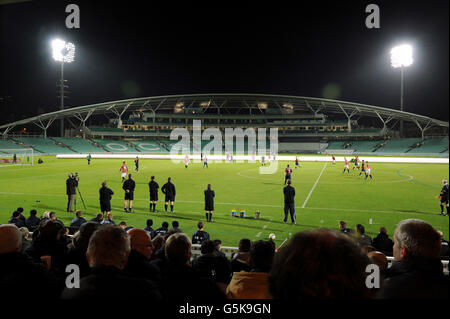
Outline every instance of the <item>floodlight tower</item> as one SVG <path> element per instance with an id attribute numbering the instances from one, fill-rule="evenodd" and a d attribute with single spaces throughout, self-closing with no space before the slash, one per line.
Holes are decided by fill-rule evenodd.
<path id="1" fill-rule="evenodd" d="M 58 62 L 61 62 L 61 68 L 60 91 L 60 109 L 63 110 L 64 108 L 64 63 L 70 63 L 74 61 L 75 53 L 75 47 L 73 43 L 67 42 L 60 39 L 56 39 L 52 41 L 53 59 Z M 63 117 L 60 121 L 60 134 L 62 138 L 64 135 L 64 120 Z"/>
<path id="2" fill-rule="evenodd" d="M 407 44 L 403 44 L 392 48 L 391 52 L 391 64 L 393 68 L 400 68 L 401 72 L 401 87 L 400 110 L 403 111 L 403 104 L 404 97 L 403 99 L 404 89 L 404 71 L 405 67 L 411 66 L 413 62 L 412 53 L 412 49 L 411 45 Z M 403 119 L 400 122 L 400 136 L 403 137 Z"/>

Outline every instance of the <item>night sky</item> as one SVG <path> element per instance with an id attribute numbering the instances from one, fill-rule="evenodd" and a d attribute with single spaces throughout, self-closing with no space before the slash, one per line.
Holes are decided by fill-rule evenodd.
<path id="1" fill-rule="evenodd" d="M 400 91 L 400 71 L 390 66 L 390 49 L 397 44 L 408 41 L 414 48 L 414 64 L 405 71 L 405 110 L 448 121 L 449 87 L 449 1 L 346 1 L 246 2 L 219 1 L 179 3 L 171 0 L 143 6 L 144 1 L 33 1 L 0 6 L 0 106 L 2 111 L 1 124 L 59 109 L 56 84 L 61 66 L 52 59 L 50 41 L 57 36 L 76 44 L 75 62 L 65 65 L 65 77 L 69 82 L 71 93 L 66 105 L 75 106 L 136 97 L 177 94 L 204 93 L 260 93 L 332 98 L 399 109 Z M 67 29 L 65 25 L 65 6 L 70 3 L 78 3 L 81 13 L 81 29 Z M 371 3 L 379 4 L 381 14 L 381 29 L 367 29 L 365 7 Z"/>

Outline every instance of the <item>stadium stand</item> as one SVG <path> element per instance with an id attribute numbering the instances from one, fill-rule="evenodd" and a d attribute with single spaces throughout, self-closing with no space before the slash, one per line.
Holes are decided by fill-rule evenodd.
<path id="1" fill-rule="evenodd" d="M 384 146 L 376 150 L 377 153 L 392 154 L 399 154 L 408 152 L 412 147 L 416 143 L 420 142 L 420 139 L 414 138 L 404 138 L 400 139 L 394 139 L 388 140 Z"/>
<path id="2" fill-rule="evenodd" d="M 0 139 L 0 149 L 2 149 L 6 151 L 8 149 L 16 149 L 27 148 L 27 147 L 19 145 L 8 139 Z"/>
<path id="3" fill-rule="evenodd" d="M 126 142 L 118 140 L 98 139 L 92 139 L 92 141 L 100 145 L 106 150 L 111 153 L 132 153 L 141 152 L 131 144 L 127 144 Z"/>
<path id="4" fill-rule="evenodd" d="M 409 153 L 412 154 L 416 154 L 420 155 L 423 154 L 436 153 L 441 155 L 448 154 L 449 146 L 449 139 L 447 138 L 444 138 L 440 139 L 425 139 L 422 145 L 416 148 L 412 149 Z"/>
<path id="5" fill-rule="evenodd" d="M 59 154 L 71 154 L 76 153 L 67 147 L 60 146 L 56 144 L 52 139 L 48 138 L 26 137 L 21 137 L 19 138 L 14 138 L 15 141 L 23 143 L 31 147 L 39 154 L 46 154 L 50 155 Z"/>
<path id="6" fill-rule="evenodd" d="M 158 140 L 150 140 L 142 139 L 144 140 L 130 141 L 130 142 L 137 150 L 143 153 L 148 153 L 163 154 L 168 153 L 168 150 L 161 145 Z"/>
<path id="7" fill-rule="evenodd" d="M 53 137 L 52 139 L 56 142 L 57 142 L 61 143 L 65 145 L 76 152 L 81 153 L 104 153 L 107 151 L 106 150 L 99 147 L 97 147 L 91 144 L 88 140 L 80 138 L 67 138 Z"/>

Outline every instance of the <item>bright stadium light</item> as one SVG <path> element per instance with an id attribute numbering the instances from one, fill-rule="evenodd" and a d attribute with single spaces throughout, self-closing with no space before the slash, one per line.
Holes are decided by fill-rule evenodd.
<path id="1" fill-rule="evenodd" d="M 401 91 L 400 110 L 403 111 L 403 101 L 404 83 L 403 85 L 404 79 L 404 68 L 409 66 L 413 64 L 412 50 L 412 46 L 408 44 L 403 44 L 395 47 L 391 49 L 391 66 L 394 68 L 401 68 Z M 403 119 L 400 122 L 400 136 L 403 137 Z"/>
<path id="2" fill-rule="evenodd" d="M 392 48 L 391 53 L 391 63 L 392 67 L 396 68 L 401 67 L 407 67 L 411 65 L 412 65 L 413 61 L 412 54 L 412 48 L 411 46 L 407 44 L 403 44 Z"/>
<path id="3" fill-rule="evenodd" d="M 64 108 L 64 85 L 65 87 L 64 78 L 64 63 L 70 63 L 74 61 L 75 53 L 75 44 L 59 39 L 55 39 L 51 41 L 52 51 L 52 56 L 54 60 L 61 63 L 61 77 L 59 87 L 60 85 L 60 109 L 63 110 Z M 60 134 L 62 138 L 64 135 L 64 120 L 65 119 L 61 118 L 60 123 Z"/>

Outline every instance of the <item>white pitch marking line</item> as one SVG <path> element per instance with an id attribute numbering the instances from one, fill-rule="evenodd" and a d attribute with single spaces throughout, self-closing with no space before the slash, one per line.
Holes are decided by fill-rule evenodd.
<path id="1" fill-rule="evenodd" d="M 327 165 L 327 164 L 326 162 L 316 181 L 308 195 L 306 199 L 301 208 L 305 208 L 305 206 L 309 199 L 311 195 L 318 183 L 321 176 L 322 176 L 323 172 Z"/>

